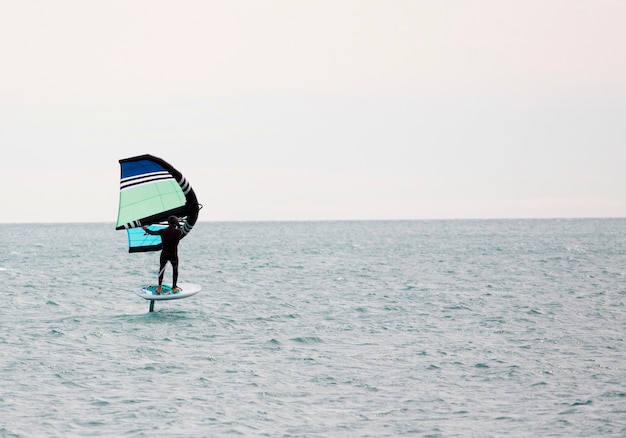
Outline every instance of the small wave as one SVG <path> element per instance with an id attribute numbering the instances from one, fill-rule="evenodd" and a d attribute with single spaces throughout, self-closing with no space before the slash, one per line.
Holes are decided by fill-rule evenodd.
<path id="1" fill-rule="evenodd" d="M 626 392 L 620 391 L 608 391 L 601 396 L 604 397 L 618 397 L 622 398 L 626 397 Z"/>
<path id="2" fill-rule="evenodd" d="M 292 338 L 291 340 L 295 342 L 306 344 L 322 343 L 324 341 L 320 338 L 311 336 L 313 337 L 300 337 Z"/>
<path id="3" fill-rule="evenodd" d="M 461 305 L 452 305 L 450 306 L 446 306 L 445 305 L 444 310 L 463 310 L 472 311 L 472 309 L 467 306 Z"/>
<path id="4" fill-rule="evenodd" d="M 578 400 L 572 404 L 571 405 L 571 406 L 575 406 L 588 405 L 592 404 L 592 400 Z"/>

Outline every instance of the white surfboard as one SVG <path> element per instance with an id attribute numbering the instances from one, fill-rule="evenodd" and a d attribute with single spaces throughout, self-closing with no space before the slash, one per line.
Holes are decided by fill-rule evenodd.
<path id="1" fill-rule="evenodd" d="M 170 300 L 186 298 L 196 294 L 201 291 L 201 286 L 199 285 L 188 283 L 178 283 L 179 291 L 172 293 L 171 286 L 164 284 L 162 286 L 162 291 L 159 295 L 156 292 L 157 285 L 147 285 L 135 292 L 138 296 L 147 300 Z"/>

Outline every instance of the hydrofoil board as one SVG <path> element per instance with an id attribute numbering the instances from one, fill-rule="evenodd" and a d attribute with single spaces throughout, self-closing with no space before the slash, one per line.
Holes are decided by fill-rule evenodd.
<path id="1" fill-rule="evenodd" d="M 157 294 L 156 290 L 158 286 L 156 285 L 149 285 L 141 287 L 138 291 L 135 292 L 138 296 L 147 300 L 170 300 L 186 298 L 196 294 L 201 291 L 201 286 L 199 285 L 188 283 L 178 283 L 179 290 L 174 293 L 170 285 L 163 284 L 162 289 L 160 294 Z"/>

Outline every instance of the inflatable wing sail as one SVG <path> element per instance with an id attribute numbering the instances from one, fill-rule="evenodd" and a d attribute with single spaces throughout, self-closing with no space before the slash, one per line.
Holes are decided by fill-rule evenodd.
<path id="1" fill-rule="evenodd" d="M 117 231 L 124 229 L 128 232 L 129 253 L 137 252 L 154 251 L 162 249 L 160 236 L 153 236 L 146 233 L 141 227 L 146 226 L 156 229 L 166 227 L 168 216 L 175 215 L 183 222 L 183 237 L 189 233 L 196 222 L 201 207 L 191 186 L 182 174 L 162 159 L 149 155 L 143 155 L 119 160 L 121 171 L 120 191 L 118 217 L 116 227 Z"/>

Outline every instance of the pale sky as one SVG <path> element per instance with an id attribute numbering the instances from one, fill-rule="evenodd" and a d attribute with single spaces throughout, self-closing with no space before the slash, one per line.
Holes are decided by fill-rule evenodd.
<path id="1" fill-rule="evenodd" d="M 120 159 L 149 152 L 170 162 L 188 178 L 203 204 L 200 221 L 572 217 L 625 217 L 626 209 L 626 0 L 315 0 L 194 1 L 118 0 L 3 1 L 0 7 L 0 188 L 1 222 L 114 222 L 117 217 Z"/>

